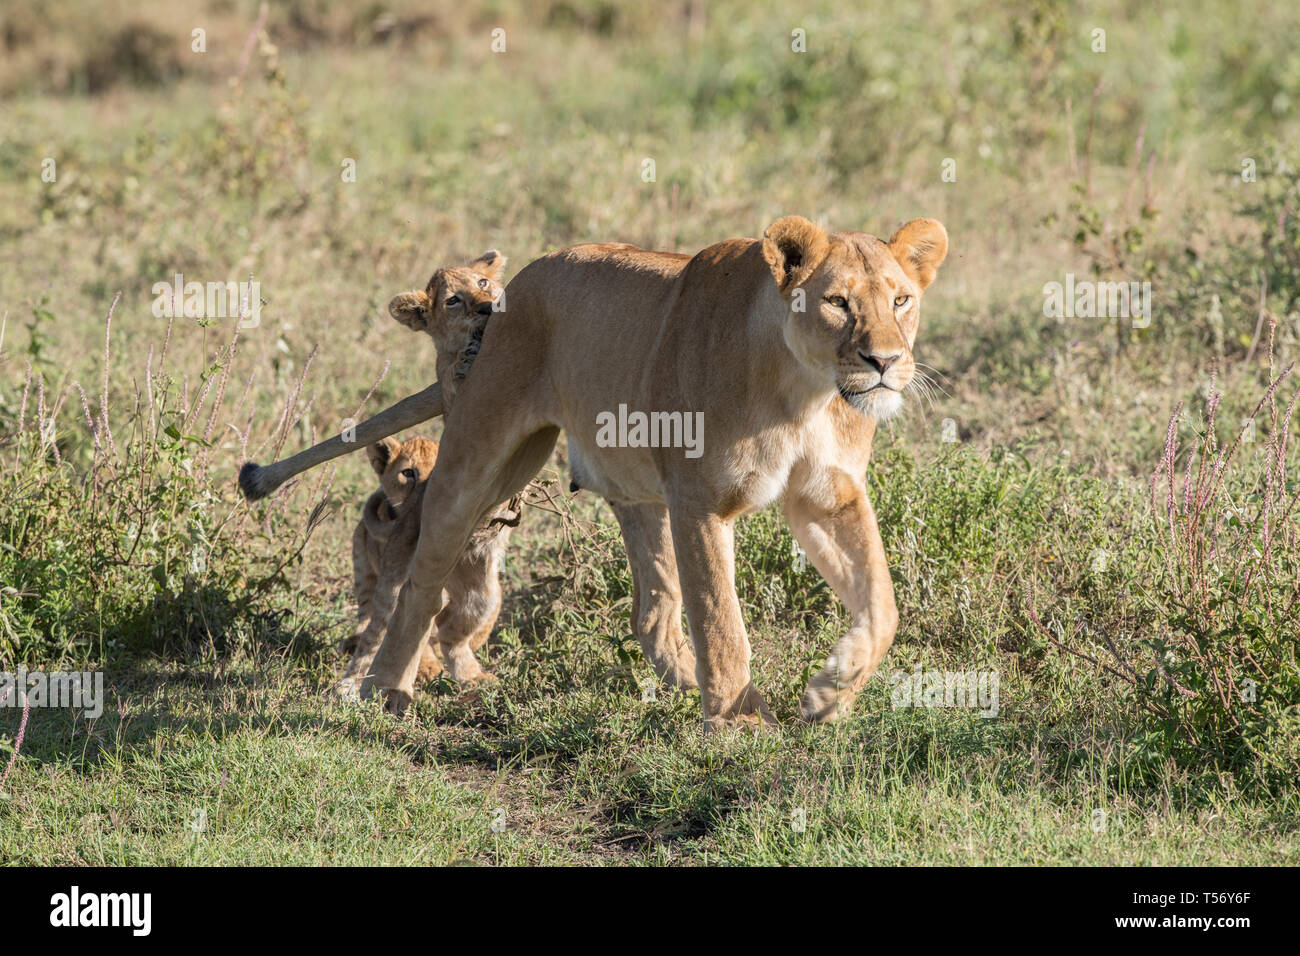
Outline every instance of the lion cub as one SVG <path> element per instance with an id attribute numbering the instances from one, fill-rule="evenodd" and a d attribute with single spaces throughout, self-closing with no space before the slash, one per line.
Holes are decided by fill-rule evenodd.
<path id="1" fill-rule="evenodd" d="M 438 445 L 434 440 L 415 436 L 404 443 L 390 437 L 367 447 L 367 458 L 380 479 L 380 487 L 366 500 L 362 516 L 353 533 L 352 548 L 354 579 L 354 596 L 358 606 L 358 624 L 356 632 L 339 646 L 343 653 L 354 653 L 371 629 L 376 589 L 381 577 L 385 577 L 384 559 L 390 539 L 404 516 L 418 527 L 418 516 L 411 516 L 412 505 L 418 506 L 422 498 L 422 488 L 436 461 Z M 395 552 L 393 559 L 401 559 Z"/>
<path id="2" fill-rule="evenodd" d="M 339 648 L 353 655 L 335 692 L 343 696 L 355 696 L 384 638 L 419 537 L 421 511 L 426 481 L 436 462 L 438 444 L 420 436 L 401 443 L 391 437 L 368 447 L 366 453 L 382 484 L 369 498 L 353 537 L 354 585 L 359 611 L 358 631 Z M 445 586 L 442 610 L 431 623 L 423 641 L 418 680 L 427 681 L 443 670 L 440 645 L 456 646 L 468 641 L 471 652 L 485 644 L 500 611 L 501 593 L 498 580 L 501 560 L 511 529 L 519 523 L 519 498 L 497 508 L 473 534 Z M 434 294 L 420 302 L 419 325 L 434 337 L 445 404 L 449 407 L 477 352 L 493 305 L 503 291 L 499 281 L 506 259 L 493 249 L 465 267 L 438 269 L 428 287 Z"/>

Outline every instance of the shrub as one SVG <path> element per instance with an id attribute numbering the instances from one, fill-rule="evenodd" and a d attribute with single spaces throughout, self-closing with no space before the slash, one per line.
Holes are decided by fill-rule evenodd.
<path id="1" fill-rule="evenodd" d="M 232 634 L 270 637 L 280 627 L 274 586 L 283 582 L 325 509 L 318 504 L 303 528 L 295 530 L 279 506 L 268 508 L 259 527 L 247 505 L 215 493 L 209 471 L 214 464 L 214 435 L 231 370 L 237 335 L 215 355 L 194 388 L 182 388 L 165 368 L 166 348 L 157 362 L 151 349 L 143 378 L 147 388 L 127 414 L 111 421 L 107 385 L 95 408 L 78 382 L 56 397 L 47 391 L 45 376 L 29 367 L 22 402 L 0 426 L 0 662 L 44 667 L 67 661 L 103 661 L 117 654 L 182 649 L 202 640 L 224 645 Z M 235 462 L 220 460 L 215 467 L 233 476 Z M 85 430 L 70 423 L 78 410 Z"/>
<path id="2" fill-rule="evenodd" d="M 1211 390 L 1192 448 L 1183 450 L 1179 438 L 1180 404 L 1169 420 L 1163 457 L 1152 478 L 1151 545 L 1158 557 L 1144 591 L 1145 603 L 1158 612 L 1124 634 L 1076 628 L 1069 641 L 1054 639 L 1029 602 L 1029 616 L 1049 641 L 1108 672 L 1129 717 L 1146 757 L 1158 762 L 1170 755 L 1182 764 L 1238 772 L 1243 779 L 1266 785 L 1291 785 L 1300 771 L 1300 668 L 1295 655 L 1300 642 L 1300 531 L 1295 510 L 1300 496 L 1300 481 L 1288 477 L 1289 426 L 1300 392 L 1280 411 L 1276 392 L 1292 372 L 1289 366 L 1269 386 L 1230 444 L 1221 445 L 1215 431 L 1221 394 Z M 1245 451 L 1253 445 L 1256 423 L 1265 409 L 1264 438 L 1253 457 Z"/>

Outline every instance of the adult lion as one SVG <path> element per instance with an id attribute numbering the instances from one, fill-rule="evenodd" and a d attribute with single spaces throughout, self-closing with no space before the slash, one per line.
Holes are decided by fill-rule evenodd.
<path id="1" fill-rule="evenodd" d="M 896 413 L 914 374 L 913 353 L 921 297 L 947 254 L 947 231 L 934 219 L 912 220 L 885 242 L 864 233 L 830 233 L 794 215 L 774 222 L 760 239 L 731 239 L 689 257 L 616 244 L 583 245 L 562 250 L 528 264 L 506 287 L 506 311 L 489 322 L 478 357 L 447 416 L 437 464 L 427 484 L 419 540 L 391 627 L 361 692 L 383 691 L 389 708 L 400 713 L 412 698 L 425 630 L 460 551 L 485 514 L 520 490 L 548 458 L 561 429 L 565 430 L 575 483 L 608 499 L 620 523 L 633 573 L 633 626 L 647 658 L 662 678 L 680 687 L 700 687 L 706 728 L 773 718 L 750 679 L 750 650 L 734 585 L 734 521 L 781 498 L 793 534 L 852 614 L 852 623 L 802 697 L 801 714 L 810 721 L 831 720 L 845 711 L 892 643 L 898 617 L 885 556 L 864 480 L 876 423 Z M 629 412 L 703 414 L 703 442 L 688 449 L 618 431 L 620 442 L 608 442 L 610 416 L 630 417 Z M 485 677 L 467 643 L 441 646 L 448 675 L 471 684 Z M 417 412 L 412 398 L 392 410 L 392 422 L 408 422 Z M 422 293 L 405 293 L 389 307 L 398 313 Z M 435 415 L 442 405 L 426 390 L 423 410 Z M 689 644 L 680 630 L 683 599 L 690 626 Z"/>

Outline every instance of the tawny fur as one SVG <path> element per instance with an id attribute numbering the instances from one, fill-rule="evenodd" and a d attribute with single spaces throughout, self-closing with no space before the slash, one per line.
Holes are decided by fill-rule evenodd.
<path id="1" fill-rule="evenodd" d="M 508 311 L 488 324 L 472 374 L 457 382 L 457 398 L 447 414 L 439 462 L 424 491 L 419 537 L 390 627 L 361 693 L 382 692 L 390 710 L 403 711 L 414 693 L 427 621 L 438 608 L 464 546 L 491 508 L 519 491 L 546 461 L 562 429 L 577 483 L 609 499 L 620 522 L 634 575 L 633 624 L 647 658 L 666 682 L 700 689 L 706 728 L 773 719 L 751 679 L 749 645 L 734 584 L 735 519 L 780 499 L 794 535 L 851 613 L 851 624 L 803 695 L 799 713 L 809 721 L 832 720 L 846 711 L 893 641 L 898 619 L 889 570 L 864 478 L 877 422 L 897 413 L 915 372 L 913 357 L 921 297 L 947 254 L 947 234 L 937 220 L 912 220 L 886 241 L 860 232 L 829 233 L 795 215 L 774 222 L 760 239 L 725 240 L 691 257 L 614 244 L 574 246 L 532 262 L 507 287 Z M 633 410 L 705 414 L 703 452 L 698 458 L 672 447 L 611 447 L 597 440 L 599 421 L 622 404 Z M 483 676 L 470 643 L 450 634 L 437 637 L 450 677 L 472 683 Z M 435 281 L 427 289 L 396 296 L 389 310 L 407 325 L 423 326 L 445 289 Z M 440 351 L 438 373 L 445 390 L 456 370 Z M 690 622 L 689 644 L 680 630 L 683 603 Z"/>
<path id="2" fill-rule="evenodd" d="M 370 463 L 380 477 L 381 487 L 369 497 L 353 536 L 354 585 L 359 617 L 357 631 L 339 647 L 352 656 L 336 691 L 343 696 L 353 696 L 368 673 L 386 632 L 419 537 L 421 510 L 426 482 L 436 463 L 438 443 L 419 436 L 401 443 L 390 436 L 366 448 Z M 477 650 L 488 639 L 500 609 L 499 567 L 511 529 L 519 520 L 518 501 L 494 510 L 474 533 L 445 585 L 442 611 L 427 625 L 416 680 L 424 683 L 443 670 L 440 648 L 443 639 Z M 464 268 L 439 270 L 432 281 L 443 293 L 420 318 L 437 342 L 439 363 L 450 368 L 445 398 L 448 403 L 473 362 L 492 303 L 502 292 L 498 279 L 506 259 L 493 250 Z M 465 307 L 447 303 L 458 298 Z"/>

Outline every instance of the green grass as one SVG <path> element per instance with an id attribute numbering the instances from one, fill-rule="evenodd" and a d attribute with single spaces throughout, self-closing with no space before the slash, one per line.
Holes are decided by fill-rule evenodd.
<path id="1" fill-rule="evenodd" d="M 421 700 L 414 723 L 395 722 L 366 707 L 328 708 L 303 669 L 273 658 L 227 660 L 217 673 L 199 660 L 140 669 L 113 688 L 121 707 L 88 724 L 56 712 L 34 712 L 21 767 L 0 807 L 0 858 L 11 863 L 68 864 L 724 863 L 733 864 L 1294 864 L 1298 856 L 1294 803 L 1244 799 L 1228 781 L 1169 770 L 1148 786 L 1134 788 L 1121 772 L 1125 742 L 1103 726 L 1046 727 L 1004 690 L 1010 715 L 990 721 L 960 711 L 890 711 L 887 687 L 874 681 L 851 720 L 831 728 L 790 727 L 764 736 L 700 737 L 698 703 L 669 694 L 651 702 L 611 679 L 528 680 L 544 654 L 538 649 L 503 659 L 497 670 L 508 688 L 466 708 L 446 688 Z"/>
<path id="2" fill-rule="evenodd" d="M 1258 513 L 1300 488 L 1300 457 L 1289 443 L 1276 482 L 1265 477 L 1286 425 L 1266 407 L 1205 509 L 1169 514 L 1151 492 L 1172 410 L 1184 402 L 1174 474 L 1229 445 L 1276 373 L 1300 356 L 1296 10 L 1198 1 L 1167 13 L 1049 0 L 919 6 L 716 2 L 660 8 L 590 0 L 346 4 L 277 0 L 243 75 L 234 82 L 258 2 L 95 4 L 17 0 L 0 14 L 0 667 L 103 669 L 110 694 L 100 719 L 36 709 L 0 801 L 0 862 L 15 863 L 1274 864 L 1300 861 L 1300 633 L 1273 603 L 1298 581 L 1300 526 L 1273 510 L 1269 549 Z M 502 683 L 469 698 L 445 680 L 424 689 L 408 721 L 326 701 L 341 664 L 332 646 L 351 629 L 349 537 L 374 475 L 351 455 L 257 508 L 235 497 L 238 464 L 290 452 L 429 383 L 433 351 L 385 316 L 389 296 L 494 246 L 520 266 L 563 244 L 606 239 L 689 252 L 791 213 L 883 235 L 914 214 L 943 219 L 953 250 L 927 297 L 917 353 L 943 388 L 881 432 L 868 480 L 895 580 L 902 625 L 884 664 L 844 723 L 811 729 L 795 722 L 799 694 L 849 620 L 816 571 L 800 565 L 776 510 L 747 518 L 738 534 L 737 584 L 754 650 L 754 676 L 783 726 L 762 736 L 702 735 L 698 695 L 643 694 L 652 675 L 629 629 L 630 578 L 612 514 L 588 495 L 568 496 L 563 445 L 544 473 L 564 514 L 529 507 L 506 560 L 507 605 L 483 658 Z M 1066 274 L 1152 281 L 1158 310 L 1149 330 L 1043 316 L 1041 286 Z M 199 281 L 259 279 L 263 323 L 235 337 L 231 321 L 157 320 L 151 287 L 179 272 Z M 1000 713 L 892 707 L 889 674 L 923 668 L 998 672 Z M 1160 669 L 1195 687 L 1258 679 L 1252 707 L 1172 692 Z M 19 712 L 0 709 L 0 773 L 12 752 Z M 1224 398 L 1214 423 L 1204 416 L 1211 373 Z M 207 26 L 208 53 L 190 52 L 190 29 Z M 1266 282 L 1264 338 L 1250 349 Z M 1257 160 L 1258 182 L 1240 181 L 1242 157 Z M 507 29 L 508 53 L 490 52 L 495 27 Z M 1107 29 L 1107 53 L 1090 50 L 1093 28 Z M 793 29 L 806 30 L 808 53 L 790 52 Z M 957 182 L 939 179 L 946 157 L 957 159 Z M 38 437 L 43 419 L 56 420 L 53 446 Z"/>
<path id="3" fill-rule="evenodd" d="M 306 634 L 224 633 L 224 642 L 109 665 L 107 712 L 91 723 L 59 711 L 34 711 L 19 767 L 0 806 L 0 859 L 46 863 L 590 863 L 1063 864 L 1294 863 L 1300 856 L 1295 792 L 1265 792 L 1232 774 L 1155 755 L 1108 675 L 1049 647 L 1028 628 L 1016 587 L 1029 573 L 1050 582 L 1067 615 L 1073 599 L 1101 613 L 1071 569 L 1094 544 L 1088 536 L 1121 514 L 1101 483 L 1056 464 L 1038 469 L 1011 455 L 995 466 L 960 450 L 913 472 L 900 452 L 872 467 L 878 499 L 901 599 L 904 623 L 894 649 L 846 722 L 812 729 L 793 721 L 795 704 L 809 673 L 846 621 L 813 573 L 791 566 L 788 537 L 771 511 L 742 524 L 738 584 L 755 647 L 755 677 L 785 725 L 770 733 L 701 735 L 698 696 L 644 690 L 653 677 L 627 631 L 628 582 L 611 519 L 589 504 L 579 507 L 580 552 L 568 552 L 556 528 L 536 528 L 526 566 L 510 561 L 511 598 L 487 658 L 502 684 L 467 698 L 446 680 L 426 687 L 409 721 L 394 720 L 370 705 L 331 705 L 324 696 L 338 665 L 330 648 L 349 626 L 343 599 L 295 615 Z M 1000 710 L 994 719 L 963 709 L 893 708 L 888 673 L 925 668 L 998 670 Z M 1044 538 L 1040 510 L 1069 497 L 1072 512 Z M 1126 573 L 1137 548 L 1117 554 L 1111 572 Z M 909 503 L 929 520 L 912 533 Z M 982 534 L 990 522 L 1001 528 L 996 542 Z M 561 519 L 534 512 L 543 527 Z"/>

